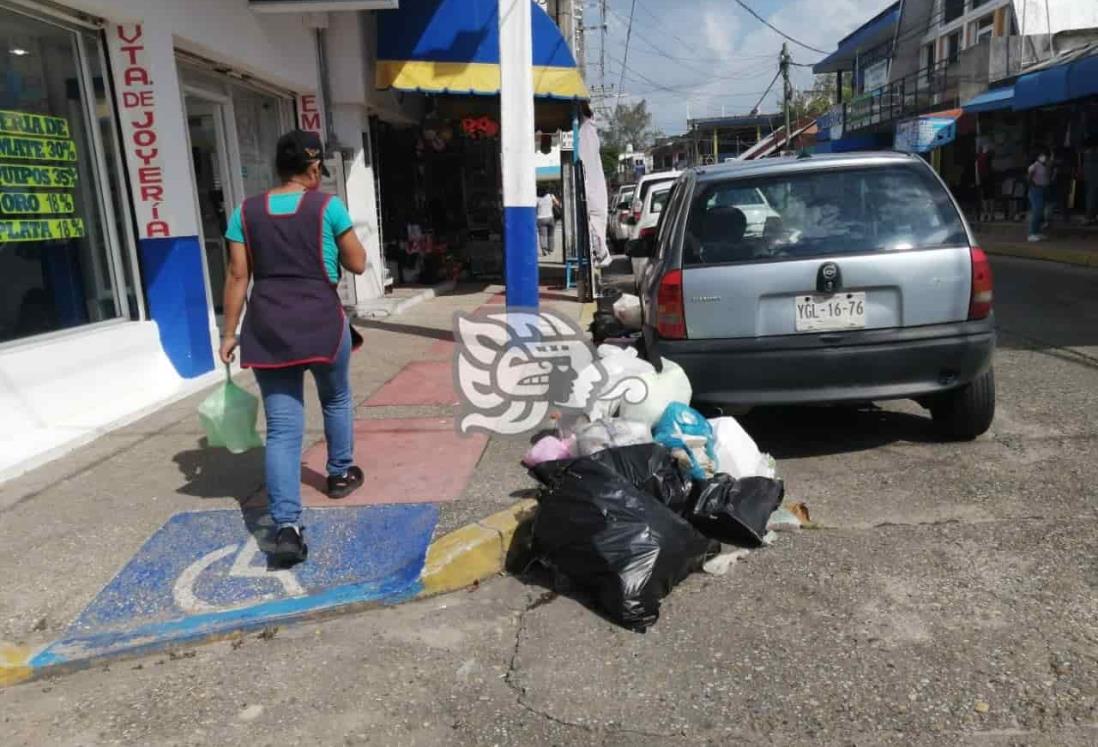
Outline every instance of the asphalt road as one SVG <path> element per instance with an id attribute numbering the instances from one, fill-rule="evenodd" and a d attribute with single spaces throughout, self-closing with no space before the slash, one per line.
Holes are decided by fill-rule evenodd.
<path id="1" fill-rule="evenodd" d="M 272 638 L 220 643 L 0 691 L 5 745 L 168 744 L 623 744 L 1092 745 L 1098 742 L 1098 464 L 1098 272 L 1022 260 L 996 259 L 994 263 L 1001 342 L 996 362 L 1000 411 L 991 433 L 971 444 L 937 444 L 921 408 L 907 402 L 864 411 L 805 409 L 757 411 L 746 420 L 763 447 L 775 455 L 791 496 L 807 501 L 820 528 L 786 536 L 721 577 L 694 575 L 669 596 L 660 621 L 646 636 L 621 631 L 574 601 L 517 578 L 500 578 L 469 592 L 281 631 Z M 520 443 L 498 441 L 487 452 L 480 469 L 501 479 L 481 483 L 477 491 L 512 491 Z"/>

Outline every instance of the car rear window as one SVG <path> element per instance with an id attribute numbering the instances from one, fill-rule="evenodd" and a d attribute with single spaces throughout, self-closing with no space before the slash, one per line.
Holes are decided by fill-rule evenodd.
<path id="1" fill-rule="evenodd" d="M 656 192 L 652 195 L 650 212 L 654 213 L 661 213 L 669 197 L 671 190 L 668 188 Z"/>
<path id="2" fill-rule="evenodd" d="M 652 188 L 658 185 L 673 182 L 676 177 L 672 176 L 665 179 L 655 179 L 642 183 L 640 187 L 640 191 L 638 199 L 643 203 L 643 201 Z"/>
<path id="3" fill-rule="evenodd" d="M 963 224 L 949 195 L 927 170 L 914 164 L 794 173 L 768 178 L 709 182 L 701 186 L 691 204 L 684 244 L 683 265 L 702 265 L 770 259 L 789 259 L 899 251 L 968 244 Z"/>

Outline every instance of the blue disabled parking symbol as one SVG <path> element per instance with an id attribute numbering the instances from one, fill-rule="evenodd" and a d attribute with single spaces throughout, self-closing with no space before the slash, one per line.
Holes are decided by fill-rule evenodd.
<path id="1" fill-rule="evenodd" d="M 172 641 L 187 641 L 354 602 L 396 602 L 416 595 L 420 588 L 420 577 L 437 518 L 437 507 L 428 504 L 306 509 L 302 518 L 309 550 L 308 561 L 288 569 L 270 569 L 266 556 L 274 533 L 266 514 L 249 516 L 234 510 L 214 510 L 176 514 L 163 525 L 69 627 L 64 638 L 41 651 L 31 664 L 41 666 Z"/>

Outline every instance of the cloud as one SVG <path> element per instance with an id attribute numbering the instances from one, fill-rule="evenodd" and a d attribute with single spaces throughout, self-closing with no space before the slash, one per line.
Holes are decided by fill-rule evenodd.
<path id="1" fill-rule="evenodd" d="M 626 91 L 647 98 L 657 126 L 668 134 L 684 131 L 687 101 L 693 116 L 720 115 L 723 107 L 728 114 L 748 112 L 778 70 L 778 59 L 783 39 L 730 1 L 703 0 L 639 0 L 629 56 Z M 887 6 L 887 0 L 828 0 L 825 12 L 819 0 L 747 0 L 761 15 L 786 34 L 829 53 L 842 38 Z M 620 60 L 624 39 L 624 23 L 612 24 L 607 44 L 608 54 Z M 790 51 L 795 62 L 813 63 L 826 56 L 789 42 Z M 791 76 L 796 87 L 810 86 L 813 78 L 810 68 L 795 67 Z M 782 86 L 776 84 L 761 108 L 776 112 Z M 597 56 L 597 37 L 589 36 L 589 60 Z M 674 90 L 664 92 L 639 76 Z M 589 8 L 589 21 L 594 25 L 598 12 Z M 615 84 L 621 67 L 613 63 Z M 593 75 L 597 65 L 588 66 Z"/>

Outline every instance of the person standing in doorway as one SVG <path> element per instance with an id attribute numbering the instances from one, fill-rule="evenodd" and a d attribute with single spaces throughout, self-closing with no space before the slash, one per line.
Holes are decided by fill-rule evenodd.
<path id="1" fill-rule="evenodd" d="M 1050 169 L 1048 163 L 1048 156 L 1046 151 L 1040 151 L 1036 159 L 1028 168 L 1028 194 L 1030 209 L 1028 242 L 1039 242 L 1047 238 L 1040 232 L 1044 221 L 1047 192 L 1050 184 Z"/>
<path id="2" fill-rule="evenodd" d="M 993 171 L 993 165 L 994 153 L 988 143 L 982 143 L 976 157 L 975 166 L 976 180 L 980 203 L 979 218 L 981 222 L 993 220 L 995 209 L 995 177 Z"/>
<path id="3" fill-rule="evenodd" d="M 225 314 L 220 356 L 224 363 L 232 362 L 239 344 L 242 367 L 253 369 L 262 394 L 267 430 L 265 468 L 270 514 L 276 530 L 271 558 L 276 566 L 285 567 L 306 560 L 307 552 L 301 522 L 300 467 L 305 424 L 303 394 L 305 371 L 313 373 L 322 408 L 327 449 L 327 493 L 332 499 L 344 498 L 364 482 L 363 470 L 353 464 L 353 406 L 349 378 L 350 353 L 361 339 L 350 327 L 336 289 L 342 268 L 359 275 L 366 270 L 366 252 L 353 230 L 351 217 L 340 198 L 318 191 L 324 169 L 322 144 L 317 134 L 296 129 L 278 139 L 275 163 L 282 185 L 246 200 L 232 213 L 226 234 L 229 244 L 229 277 L 225 289 Z M 254 282 L 238 340 L 236 332 L 250 280 Z"/>
<path id="4" fill-rule="evenodd" d="M 1098 136 L 1093 136 L 1088 139 L 1083 152 L 1082 161 L 1083 178 L 1085 182 L 1086 208 L 1086 221 L 1089 226 L 1098 223 Z"/>
<path id="5" fill-rule="evenodd" d="M 543 257 L 551 254 L 553 250 L 554 233 L 556 218 L 556 212 L 559 207 L 559 203 L 555 195 L 547 189 L 540 188 L 537 202 L 537 223 L 538 227 L 540 252 Z"/>

